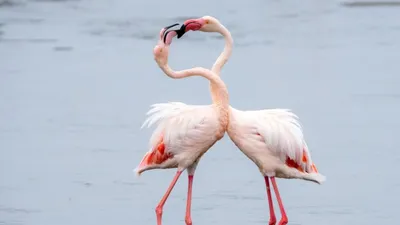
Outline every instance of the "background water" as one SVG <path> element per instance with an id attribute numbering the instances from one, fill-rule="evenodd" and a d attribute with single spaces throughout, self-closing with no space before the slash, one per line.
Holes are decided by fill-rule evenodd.
<path id="1" fill-rule="evenodd" d="M 210 102 L 208 82 L 201 78 L 173 80 L 162 74 L 153 59 L 152 50 L 157 41 L 159 30 L 166 25 L 205 15 L 215 16 L 231 31 L 235 41 L 233 55 L 221 74 L 229 88 L 232 105 L 238 109 L 291 108 L 300 116 L 313 157 L 320 171 L 327 176 L 327 182 L 320 186 L 300 180 L 278 180 L 290 224 L 397 224 L 400 195 L 399 163 L 400 85 L 400 3 L 372 4 L 315 0 L 293 1 L 256 0 L 246 1 L 195 1 L 63 0 L 29 0 L 23 1 L 1 0 L 0 8 L 0 224 L 55 225 L 156 224 L 154 209 L 174 175 L 175 170 L 151 171 L 137 179 L 132 171 L 147 150 L 151 129 L 139 130 L 150 104 L 159 102 L 180 101 L 190 104 L 206 104 Z M 194 224 L 267 224 L 269 216 L 264 181 L 257 169 L 226 137 L 205 155 L 198 168 L 194 183 L 192 214 Z M 173 68 L 182 69 L 197 65 L 210 68 L 223 46 L 223 40 L 216 34 L 193 32 L 173 43 L 170 59 Z M 182 176 L 164 209 L 163 224 L 184 224 L 187 178 Z M 276 205 L 278 220 L 280 215 Z"/>

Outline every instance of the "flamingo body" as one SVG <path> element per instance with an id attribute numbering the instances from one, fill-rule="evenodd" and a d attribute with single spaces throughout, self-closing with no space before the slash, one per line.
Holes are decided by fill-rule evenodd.
<path id="1" fill-rule="evenodd" d="M 311 156 L 303 136 L 302 128 L 295 114 L 286 109 L 268 109 L 256 111 L 242 111 L 230 107 L 230 120 L 227 131 L 230 138 L 241 151 L 258 166 L 259 170 L 264 176 L 284 178 L 298 178 L 313 181 L 321 184 L 324 180 L 324 177 L 318 173 L 315 165 L 312 161 Z"/>
<path id="2" fill-rule="evenodd" d="M 229 122 L 226 130 L 230 138 L 241 151 L 251 160 L 255 163 L 264 177 L 266 185 L 270 211 L 270 218 L 269 225 L 274 225 L 276 221 L 272 200 L 270 188 L 270 180 L 275 191 L 282 217 L 278 225 L 285 225 L 288 221 L 278 189 L 276 182 L 275 177 L 291 179 L 294 178 L 310 181 L 320 184 L 326 180 L 325 176 L 319 173 L 311 158 L 311 155 L 305 140 L 301 126 L 296 115 L 289 110 L 285 109 L 269 109 L 254 111 L 242 111 L 229 106 Z M 225 46 L 223 51 L 212 66 L 211 71 L 219 75 L 222 68 L 230 56 L 232 51 L 233 41 L 231 34 L 216 18 L 210 16 L 206 16 L 199 18 L 186 20 L 180 29 L 178 38 L 182 37 L 186 31 L 218 32 L 225 38 Z M 211 90 L 215 90 L 215 85 L 210 83 Z"/>
<path id="3" fill-rule="evenodd" d="M 264 176 L 286 178 L 295 178 L 307 180 L 318 183 L 322 183 L 325 179 L 323 175 L 318 173 L 316 166 L 312 161 L 310 152 L 306 143 L 301 126 L 296 115 L 288 109 L 269 109 L 249 111 L 242 111 L 229 106 L 229 123 L 227 128 L 227 132 L 230 138 L 241 151 L 257 165 L 260 171 Z M 204 16 L 197 19 L 190 19 L 185 21 L 179 32 L 195 31 L 210 32 L 216 32 L 221 34 L 225 40 L 225 45 L 224 50 L 217 59 L 211 70 L 219 75 L 223 66 L 225 65 L 231 55 L 233 42 L 231 34 L 225 26 L 220 23 L 217 19 L 211 16 Z M 210 83 L 211 90 L 215 89 L 214 84 Z"/>
<path id="4" fill-rule="evenodd" d="M 146 126 L 149 127 L 153 125 L 157 125 L 150 139 L 150 149 L 145 155 L 136 169 L 138 174 L 151 169 L 184 168 L 191 168 L 195 167 L 200 157 L 220 139 L 224 136 L 225 130 L 221 129 L 215 107 L 212 105 L 189 105 L 178 102 L 154 104 L 151 109 L 147 112 L 148 117 L 143 124 L 142 128 Z"/>
<path id="5" fill-rule="evenodd" d="M 182 172 L 187 169 L 188 175 L 188 190 L 185 221 L 187 225 L 192 225 L 191 214 L 192 184 L 195 171 L 198 163 L 203 154 L 207 151 L 219 140 L 223 137 L 226 130 L 229 118 L 229 100 L 226 86 L 219 76 L 211 71 L 200 67 L 193 68 L 188 70 L 175 71 L 170 68 L 168 64 L 168 59 L 169 45 L 173 37 L 177 35 L 177 32 L 165 31 L 170 27 L 166 27 L 160 31 L 160 39 L 153 51 L 155 61 L 165 74 L 174 79 L 180 79 L 192 76 L 202 76 L 210 81 L 214 86 L 211 95 L 213 103 L 210 105 L 188 105 L 178 102 L 174 102 L 154 104 L 147 114 L 148 116 L 141 128 L 147 125 L 149 127 L 156 124 L 156 127 L 150 139 L 150 149 L 144 156 L 135 170 L 138 175 L 147 170 L 177 168 L 177 172 L 164 195 L 156 207 L 157 225 L 161 225 L 162 221 L 163 207 Z"/>

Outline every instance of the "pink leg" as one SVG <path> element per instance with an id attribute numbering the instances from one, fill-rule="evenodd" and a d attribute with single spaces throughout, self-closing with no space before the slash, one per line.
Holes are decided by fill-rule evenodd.
<path id="1" fill-rule="evenodd" d="M 280 210 L 282 218 L 281 219 L 278 224 L 279 225 L 286 225 L 288 223 L 288 219 L 286 215 L 286 214 L 278 189 L 275 179 L 275 177 L 272 177 L 270 178 L 276 195 Z"/>
<path id="2" fill-rule="evenodd" d="M 265 180 L 267 192 L 268 200 L 269 204 L 270 216 L 269 225 L 275 225 L 276 223 L 276 217 L 274 211 L 273 203 L 271 193 L 269 181 L 269 177 L 265 176 Z"/>
<path id="3" fill-rule="evenodd" d="M 177 172 L 172 181 L 166 192 L 163 197 L 160 201 L 156 208 L 157 224 L 157 225 L 161 225 L 162 223 L 161 224 L 162 219 L 163 207 L 171 192 L 176 183 L 180 176 L 182 172 L 183 171 L 177 171 Z"/>
<path id="4" fill-rule="evenodd" d="M 191 212 L 191 207 L 192 191 L 193 177 L 194 177 L 193 175 L 189 175 L 188 178 L 188 190 L 187 199 L 186 214 L 185 219 L 186 225 L 192 225 Z"/>

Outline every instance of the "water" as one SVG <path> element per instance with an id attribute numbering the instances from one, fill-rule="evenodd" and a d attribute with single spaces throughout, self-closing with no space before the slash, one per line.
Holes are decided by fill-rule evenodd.
<path id="1" fill-rule="evenodd" d="M 116 1 L 108 0 L 22 1 L 2 0 L 0 6 L 0 160 L 0 224 L 56 225 L 156 224 L 154 209 L 176 171 L 151 171 L 136 179 L 132 171 L 147 149 L 151 130 L 139 130 L 150 104 L 171 101 L 180 101 L 190 104 L 206 104 L 210 102 L 208 83 L 200 77 L 175 81 L 164 76 L 153 60 L 152 52 L 160 27 L 209 14 L 216 17 L 231 30 L 235 43 L 233 55 L 221 74 L 229 88 L 232 105 L 238 109 L 291 108 L 300 116 L 313 157 L 319 169 L 329 179 L 321 186 L 298 180 L 279 180 L 278 184 L 291 224 L 397 224 L 400 182 L 398 176 L 400 155 L 398 150 L 400 126 L 400 64 L 400 9 L 395 2 L 379 4 L 312 0 L 300 1 L 194 1 Z M 226 137 L 204 156 L 196 173 L 194 184 L 192 214 L 193 224 L 266 224 L 269 218 L 264 182 L 256 167 Z M 193 32 L 173 43 L 170 59 L 173 68 L 182 69 L 197 65 L 210 68 L 223 46 L 223 41 L 218 35 Z M 163 224 L 184 224 L 187 179 L 184 175 L 178 183 L 164 209 Z"/>

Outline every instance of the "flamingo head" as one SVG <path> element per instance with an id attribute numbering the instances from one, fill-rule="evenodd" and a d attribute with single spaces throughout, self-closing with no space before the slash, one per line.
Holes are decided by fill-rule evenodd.
<path id="1" fill-rule="evenodd" d="M 158 45 L 157 44 L 153 50 L 153 52 L 156 62 L 160 65 L 166 65 L 168 61 L 168 57 L 169 47 L 172 42 L 172 40 L 176 35 L 178 39 L 183 36 L 186 32 L 190 31 L 217 32 L 220 27 L 220 23 L 216 18 L 209 16 L 205 16 L 195 19 L 189 19 L 184 22 L 180 29 L 173 30 L 169 30 L 169 29 L 178 25 L 177 23 L 163 28 L 160 32 L 160 39 Z"/>
<path id="2" fill-rule="evenodd" d="M 178 38 L 182 37 L 186 32 L 191 31 L 215 32 L 219 31 L 220 26 L 220 22 L 215 18 L 211 16 L 203 16 L 203 17 L 195 19 L 190 19 L 185 21 L 181 27 L 177 32 Z"/>
<path id="3" fill-rule="evenodd" d="M 219 21 L 215 18 L 211 16 L 205 16 L 196 19 L 192 19 L 186 20 L 180 28 L 181 29 L 171 30 L 167 30 L 169 29 L 178 25 L 180 25 L 178 23 L 165 27 L 160 31 L 160 40 L 163 40 L 164 44 L 170 45 L 172 41 L 173 37 L 177 36 L 178 39 L 182 37 L 186 32 L 191 31 L 215 32 L 219 31 L 221 25 Z"/>
<path id="4" fill-rule="evenodd" d="M 161 36 L 160 37 L 158 44 L 154 47 L 153 52 L 154 58 L 157 63 L 159 66 L 163 66 L 167 64 L 168 63 L 169 47 L 172 42 L 173 38 L 178 35 L 178 30 L 168 30 L 171 28 L 180 24 L 174 24 L 169 26 L 162 28 L 159 35 Z"/>

